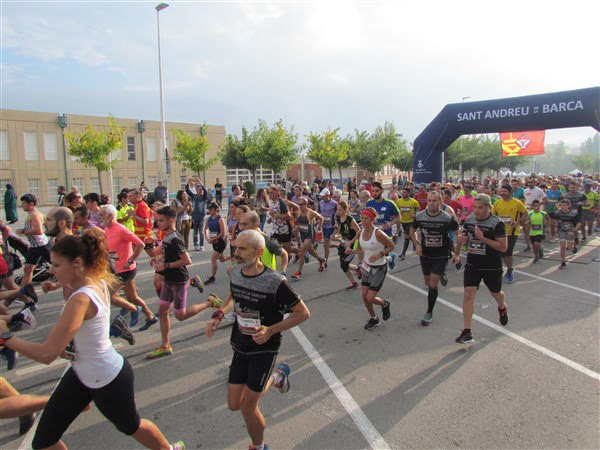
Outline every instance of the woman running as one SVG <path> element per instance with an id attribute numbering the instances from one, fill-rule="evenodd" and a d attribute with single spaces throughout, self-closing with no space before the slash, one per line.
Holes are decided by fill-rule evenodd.
<path id="1" fill-rule="evenodd" d="M 305 197 L 301 197 L 298 201 L 298 207 L 295 211 L 295 221 L 298 227 L 300 238 L 300 247 L 297 254 L 298 258 L 298 270 L 293 274 L 291 278 L 296 281 L 302 279 L 302 269 L 305 262 L 304 256 L 307 251 L 319 261 L 319 271 L 322 272 L 324 268 L 325 259 L 318 256 L 313 246 L 313 223 L 316 219 L 322 227 L 323 217 L 315 211 L 308 208 L 308 201 Z"/>
<path id="2" fill-rule="evenodd" d="M 356 271 L 359 278 L 362 276 L 357 265 L 350 264 L 354 256 L 354 251 L 358 246 L 357 240 L 360 233 L 360 229 L 356 221 L 349 214 L 349 205 L 345 200 L 341 200 L 337 205 L 336 220 L 336 226 L 334 232 L 334 239 L 340 241 L 338 248 L 338 254 L 340 258 L 340 265 L 343 272 L 347 276 L 351 283 L 346 289 L 353 289 L 358 287 L 358 283 L 355 279 L 352 271 Z"/>
<path id="3" fill-rule="evenodd" d="M 45 342 L 41 343 L 30 342 L 11 335 L 4 322 L 0 322 L 1 344 L 43 364 L 49 364 L 61 355 L 70 360 L 71 365 L 52 394 L 43 412 L 32 443 L 34 449 L 47 448 L 66 449 L 61 437 L 76 417 L 93 401 L 102 414 L 107 418 L 123 433 L 131 436 L 146 447 L 157 449 L 184 448 L 183 443 L 179 442 L 171 447 L 159 429 L 151 422 L 140 417 L 136 408 L 134 396 L 134 374 L 129 362 L 116 352 L 109 338 L 110 308 L 110 297 L 108 285 L 113 283 L 114 279 L 109 270 L 109 258 L 104 235 L 91 229 L 80 237 L 68 236 L 58 241 L 51 250 L 52 272 L 64 288 L 66 303 L 60 316 Z"/>
<path id="4" fill-rule="evenodd" d="M 217 261 L 225 262 L 226 260 L 224 253 L 226 246 L 226 242 L 227 230 L 225 220 L 220 216 L 219 211 L 220 207 L 217 203 L 211 202 L 208 208 L 209 216 L 206 221 L 204 227 L 204 232 L 206 241 L 213 246 L 213 253 L 211 256 L 211 276 L 204 283 L 205 285 L 215 283 L 215 278 L 217 271 Z"/>

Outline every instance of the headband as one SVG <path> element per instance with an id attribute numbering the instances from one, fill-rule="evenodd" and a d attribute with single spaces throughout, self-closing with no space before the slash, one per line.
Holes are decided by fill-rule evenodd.
<path id="1" fill-rule="evenodd" d="M 375 221 L 376 218 L 375 213 L 368 209 L 364 209 L 361 214 L 366 216 L 370 217 L 372 221 Z"/>

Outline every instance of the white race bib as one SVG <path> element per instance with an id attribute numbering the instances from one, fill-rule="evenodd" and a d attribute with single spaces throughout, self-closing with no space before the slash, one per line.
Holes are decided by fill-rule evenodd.
<path id="1" fill-rule="evenodd" d="M 237 316 L 237 320 L 238 328 L 242 334 L 249 335 L 256 334 L 261 326 L 260 317 L 258 313 L 242 313 L 236 312 Z"/>
<path id="2" fill-rule="evenodd" d="M 469 253 L 479 255 L 485 255 L 486 251 L 486 245 L 485 243 L 475 239 L 469 241 L 468 252 Z"/>
<path id="3" fill-rule="evenodd" d="M 501 222 L 505 223 L 506 224 L 510 224 L 512 221 L 512 217 L 510 216 L 499 216 Z"/>
<path id="4" fill-rule="evenodd" d="M 442 236 L 440 235 L 429 235 L 425 236 L 425 246 L 428 247 L 442 247 L 443 243 Z"/>

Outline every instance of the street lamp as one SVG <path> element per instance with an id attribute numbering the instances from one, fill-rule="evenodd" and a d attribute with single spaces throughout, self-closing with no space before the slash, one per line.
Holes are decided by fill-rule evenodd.
<path id="1" fill-rule="evenodd" d="M 160 108 L 161 116 L 161 144 L 165 154 L 165 170 L 167 174 L 170 174 L 170 163 L 166 140 L 165 120 L 164 113 L 163 83 L 162 72 L 161 47 L 159 14 L 161 10 L 166 9 L 169 5 L 165 3 L 160 3 L 155 8 L 157 12 L 157 21 L 158 43 L 158 53 L 159 75 Z"/>
<path id="2" fill-rule="evenodd" d="M 459 170 L 461 178 L 463 177 L 462 163 L 460 163 L 459 166 Z M 464 96 L 463 98 L 462 96 L 462 102 L 464 103 L 466 99 L 470 99 L 472 97 L 468 96 Z M 460 146 L 461 152 L 462 150 L 462 145 L 463 141 L 461 139 Z"/>

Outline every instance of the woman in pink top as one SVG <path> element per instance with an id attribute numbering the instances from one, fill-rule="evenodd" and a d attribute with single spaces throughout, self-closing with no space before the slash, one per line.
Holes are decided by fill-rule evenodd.
<path id="1" fill-rule="evenodd" d="M 461 205 L 462 209 L 460 217 L 462 222 L 473 212 L 474 206 L 474 197 L 471 193 L 473 189 L 473 186 L 465 185 L 464 190 L 464 196 L 459 197 L 458 201 Z"/>

